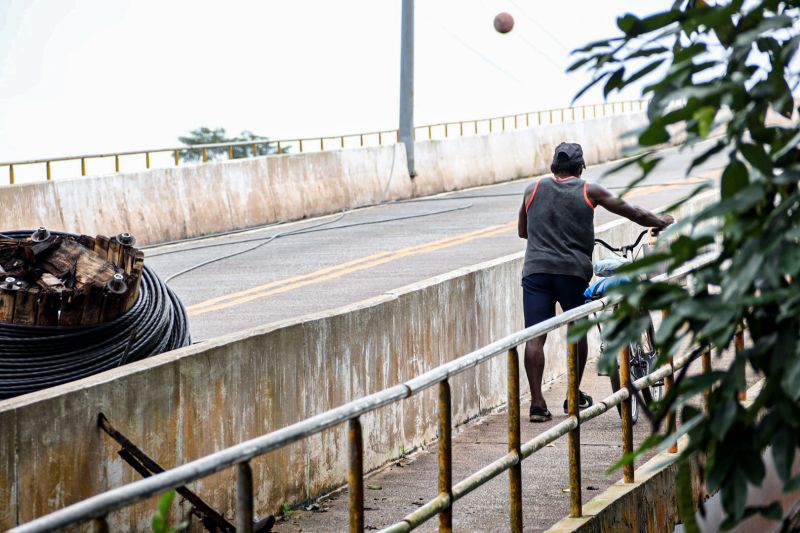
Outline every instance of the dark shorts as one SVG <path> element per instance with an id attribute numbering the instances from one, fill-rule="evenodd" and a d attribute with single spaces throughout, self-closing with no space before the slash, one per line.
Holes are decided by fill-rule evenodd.
<path id="1" fill-rule="evenodd" d="M 561 306 L 562 310 L 566 311 L 585 303 L 584 292 L 588 285 L 587 281 L 579 277 L 570 275 L 535 273 L 522 278 L 524 315 L 526 328 L 555 316 L 555 306 L 557 301 Z"/>

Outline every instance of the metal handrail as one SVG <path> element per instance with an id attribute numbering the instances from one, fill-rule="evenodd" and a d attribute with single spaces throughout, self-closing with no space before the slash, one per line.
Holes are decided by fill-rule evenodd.
<path id="1" fill-rule="evenodd" d="M 342 149 L 346 147 L 346 139 L 359 138 L 359 146 L 365 146 L 365 139 L 377 137 L 378 145 L 384 145 L 384 139 L 393 139 L 392 143 L 397 142 L 397 130 L 381 130 L 366 132 L 324 136 L 291 138 L 278 140 L 260 139 L 135 150 L 120 151 L 13 161 L 0 162 L 0 167 L 9 167 L 9 184 L 15 184 L 15 167 L 42 164 L 46 165 L 46 180 L 53 180 L 52 163 L 72 161 L 81 163 L 81 176 L 87 176 L 87 160 L 96 159 L 115 158 L 115 171 L 120 173 L 120 158 L 124 156 L 145 156 L 145 169 L 151 169 L 151 154 L 173 154 L 175 166 L 181 165 L 181 154 L 188 152 L 200 152 L 203 163 L 208 162 L 208 150 L 228 148 L 228 159 L 234 159 L 233 147 L 252 147 L 252 152 L 246 157 L 259 156 L 258 147 L 266 145 L 268 149 L 273 147 L 278 151 L 276 155 L 290 153 L 291 147 L 296 147 L 298 154 L 310 151 L 326 151 L 330 149 Z M 513 129 L 530 128 L 532 125 L 554 124 L 556 115 L 561 116 L 558 123 L 573 122 L 583 120 L 616 115 L 618 105 L 620 114 L 624 114 L 627 105 L 628 111 L 643 110 L 648 100 L 630 100 L 619 102 L 611 102 L 527 112 L 516 114 L 440 123 L 418 126 L 414 127 L 414 137 L 418 140 L 432 140 L 434 131 L 444 128 L 444 138 L 478 134 L 479 124 L 488 123 L 488 132 L 492 134 L 495 121 L 502 121 L 500 131 L 507 131 L 506 125 L 507 121 L 513 121 Z M 334 148 L 326 147 L 325 141 L 333 142 Z M 610 115 L 605 114 L 608 106 L 612 106 Z M 306 150 L 310 146 L 316 147 L 318 150 Z M 423 138 L 417 132 L 427 132 Z M 602 115 L 598 114 L 598 109 L 602 109 Z M 536 124 L 530 118 L 535 117 Z M 543 116 L 548 120 L 543 123 Z M 464 127 L 471 124 L 472 128 Z M 591 114 L 587 113 L 591 109 Z"/>
<path id="2" fill-rule="evenodd" d="M 449 515 L 453 502 L 505 470 L 518 467 L 524 458 L 566 433 L 577 435 L 580 423 L 600 415 L 608 409 L 629 398 L 623 375 L 623 389 L 605 399 L 602 403 L 579 414 L 577 408 L 577 354 L 574 343 L 570 343 L 570 371 L 569 418 L 525 444 L 519 444 L 519 376 L 517 346 L 588 316 L 616 302 L 616 298 L 607 297 L 580 306 L 510 335 L 452 361 L 430 370 L 406 382 L 356 400 L 273 432 L 241 443 L 177 467 L 105 492 L 11 529 L 10 533 L 28 533 L 57 531 L 92 519 L 104 521 L 108 513 L 231 467 L 239 466 L 238 475 L 246 477 L 251 459 L 346 422 L 349 426 L 350 457 L 351 531 L 363 531 L 363 472 L 360 416 L 436 385 L 440 387 L 440 407 L 446 405 L 447 417 L 440 411 L 439 439 L 448 442 L 447 450 L 440 447 L 440 454 L 450 457 L 449 441 L 450 429 L 449 379 L 479 364 L 505 352 L 509 353 L 509 412 L 516 411 L 516 435 L 515 450 L 455 485 L 451 484 L 436 497 L 400 522 L 390 527 L 389 531 L 407 531 L 436 514 Z M 716 254 L 708 253 L 672 272 L 654 277 L 652 281 L 668 281 L 681 278 L 714 259 Z M 632 385 L 641 389 L 672 373 L 686 362 L 685 357 L 637 381 Z M 237 500 L 252 499 L 252 483 L 236 483 L 249 488 L 237 494 Z M 573 515 L 580 516 L 580 490 L 573 491 Z M 252 524 L 252 517 L 237 517 L 237 524 Z M 571 480 L 577 467 L 578 481 L 580 466 L 570 460 Z M 570 455 L 578 445 L 570 438 Z M 628 420 L 623 415 L 623 424 L 632 424 L 628 410 Z M 518 520 L 521 532 L 521 507 Z M 512 529 L 517 530 L 513 518 Z"/>

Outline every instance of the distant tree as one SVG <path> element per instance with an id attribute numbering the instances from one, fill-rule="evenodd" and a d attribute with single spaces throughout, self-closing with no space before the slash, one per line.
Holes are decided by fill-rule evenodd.
<path id="1" fill-rule="evenodd" d="M 199 127 L 189 132 L 189 135 L 178 137 L 179 141 L 188 146 L 195 146 L 199 145 L 251 141 L 261 143 L 256 145 L 256 155 L 260 156 L 273 154 L 277 153 L 277 145 L 265 143 L 270 138 L 263 136 L 257 135 L 247 130 L 243 131 L 238 137 L 228 137 L 224 128 L 217 128 Z M 207 148 L 207 155 L 209 160 L 226 160 L 229 156 L 228 147 Z M 253 149 L 252 144 L 233 146 L 233 159 L 253 156 Z M 181 159 L 185 161 L 197 161 L 202 159 L 202 149 L 189 149 L 181 151 Z M 288 149 L 282 147 L 281 152 L 285 153 Z"/>

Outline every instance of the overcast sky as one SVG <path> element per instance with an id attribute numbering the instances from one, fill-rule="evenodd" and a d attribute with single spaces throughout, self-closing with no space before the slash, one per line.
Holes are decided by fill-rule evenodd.
<path id="1" fill-rule="evenodd" d="M 401 0 L 230 0 L 223 2 L 189 0 L 0 0 L 0 161 L 176 145 L 176 137 L 198 126 L 225 127 L 231 135 L 247 130 L 276 139 L 396 128 L 398 117 L 400 17 Z M 671 0 L 416 0 L 415 124 L 485 117 L 567 105 L 586 78 L 564 73 L 570 49 L 615 33 L 615 17 L 630 9 L 643 14 L 671 4 Z M 517 24 L 507 36 L 496 33 L 491 23 L 495 13 L 509 11 Z M 587 104 L 601 101 L 597 91 L 581 99 Z M 624 96 L 638 98 L 634 90 Z"/>

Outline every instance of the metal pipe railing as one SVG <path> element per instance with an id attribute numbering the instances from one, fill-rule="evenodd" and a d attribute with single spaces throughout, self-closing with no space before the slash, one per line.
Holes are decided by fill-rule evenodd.
<path id="1" fill-rule="evenodd" d="M 181 164 L 181 153 L 195 152 L 203 163 L 214 160 L 208 151 L 217 149 L 219 154 L 227 152 L 227 160 L 235 159 L 234 147 L 251 147 L 251 153 L 248 157 L 258 156 L 258 146 L 266 146 L 267 151 L 274 148 L 277 154 L 290 153 L 293 146 L 300 153 L 304 153 L 306 145 L 314 147 L 311 151 L 322 151 L 346 148 L 346 139 L 357 139 L 359 147 L 365 145 L 365 137 L 374 138 L 381 147 L 387 139 L 390 144 L 396 143 L 398 138 L 398 130 L 381 130 L 368 132 L 314 137 L 303 137 L 275 140 L 263 139 L 155 148 L 139 150 L 131 150 L 14 161 L 0 162 L 0 167 L 7 166 L 9 171 L 9 183 L 13 185 L 18 181 L 15 172 L 21 166 L 45 164 L 46 180 L 53 180 L 52 164 L 71 161 L 75 162 L 80 161 L 81 176 L 87 176 L 87 160 L 114 158 L 114 172 L 121 172 L 121 157 L 143 156 L 145 169 L 152 168 L 151 156 L 155 154 L 171 155 L 176 166 Z M 443 131 L 443 138 L 451 138 L 451 132 L 456 131 L 458 137 L 463 137 L 465 133 L 464 125 L 473 123 L 473 135 L 479 135 L 479 124 L 488 122 L 488 133 L 493 133 L 495 120 L 502 122 L 501 131 L 506 131 L 506 121 L 513 122 L 513 130 L 519 129 L 518 117 L 525 116 L 525 128 L 530 127 L 530 115 L 536 113 L 538 125 L 542 125 L 542 113 L 547 114 L 550 124 L 554 124 L 554 113 L 560 114 L 560 123 L 565 123 L 565 112 L 571 111 L 572 122 L 576 121 L 576 109 L 582 109 L 582 121 L 587 119 L 586 109 L 590 106 L 593 110 L 593 118 L 597 118 L 597 106 L 601 106 L 605 111 L 606 104 L 595 104 L 575 107 L 551 109 L 542 111 L 532 111 L 519 114 L 439 123 L 414 127 L 414 134 L 416 139 L 418 130 L 426 132 L 424 139 L 434 140 L 434 131 Z M 625 114 L 625 103 L 629 104 L 627 112 L 635 112 L 634 106 L 638 105 L 640 111 L 648 100 L 622 101 L 619 113 L 615 112 L 616 106 L 612 105 L 612 114 Z M 331 147 L 326 147 L 325 141 L 339 141 L 330 143 Z"/>
<path id="2" fill-rule="evenodd" d="M 108 513 L 231 467 L 237 467 L 237 509 L 246 516 L 252 513 L 252 475 L 249 471 L 249 460 L 343 423 L 348 423 L 350 508 L 350 531 L 364 531 L 363 490 L 363 442 L 360 416 L 408 397 L 435 385 L 439 386 L 439 432 L 446 444 L 440 444 L 440 466 L 439 495 L 400 522 L 389 527 L 386 531 L 408 531 L 438 513 L 449 513 L 440 524 L 451 524 L 449 512 L 454 502 L 479 486 L 503 472 L 519 465 L 522 460 L 566 433 L 570 432 L 570 486 L 580 479 L 579 444 L 579 424 L 599 415 L 629 397 L 629 390 L 622 389 L 591 408 L 577 412 L 577 351 L 574 343 L 570 343 L 568 367 L 570 386 L 568 404 L 569 418 L 522 445 L 511 433 L 519 431 L 519 375 L 517 347 L 528 341 L 595 313 L 614 301 L 608 297 L 580 306 L 506 337 L 425 373 L 404 383 L 367 396 L 268 434 L 252 439 L 166 471 L 102 493 L 14 528 L 10 532 L 21 533 L 58 531 L 94 519 L 103 520 Z M 502 353 L 508 354 L 509 376 L 509 398 L 515 403 L 509 406 L 509 454 L 452 486 L 450 431 L 451 427 L 449 379 Z M 640 389 L 668 376 L 688 362 L 687 356 L 636 381 L 633 386 Z M 667 281 L 681 278 L 714 258 L 716 254 L 711 253 L 700 257 L 671 273 L 655 277 L 652 281 Z M 571 493 L 572 515 L 581 515 L 580 490 Z M 512 493 L 518 491 L 521 499 L 521 478 L 517 487 L 512 471 L 510 482 Z M 512 527 L 522 521 L 512 516 Z M 512 507 L 512 513 L 519 514 L 518 508 Z"/>

